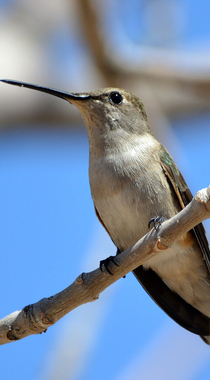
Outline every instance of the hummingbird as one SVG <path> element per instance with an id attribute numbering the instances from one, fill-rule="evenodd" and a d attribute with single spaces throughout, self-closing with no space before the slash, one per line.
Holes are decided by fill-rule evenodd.
<path id="1" fill-rule="evenodd" d="M 154 137 L 148 124 L 147 115 L 142 101 L 135 95 L 128 91 L 117 88 L 106 88 L 90 92 L 78 93 L 70 93 L 29 83 L 10 80 L 0 80 L 12 85 L 33 89 L 62 98 L 77 107 L 85 123 L 89 142 L 89 179 L 92 197 L 97 217 L 117 248 L 117 254 L 131 246 L 149 232 L 152 223 L 161 227 L 161 222 L 174 216 L 192 200 L 192 195 L 182 175 L 169 153 Z M 146 291 L 162 310 L 177 323 L 184 328 L 193 333 L 201 336 L 205 343 L 210 344 L 210 252 L 203 225 L 199 224 L 177 241 L 168 249 L 149 259 L 133 271 L 134 275 Z M 113 260 L 112 256 L 101 262 L 100 267 L 105 266 L 109 273 L 109 260 Z"/>

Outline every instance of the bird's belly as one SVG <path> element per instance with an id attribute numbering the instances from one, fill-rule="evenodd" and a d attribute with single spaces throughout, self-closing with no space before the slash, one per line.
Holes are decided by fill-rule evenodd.
<path id="1" fill-rule="evenodd" d="M 95 205 L 98 212 L 112 239 L 115 244 L 121 251 L 129 247 L 139 240 L 143 236 L 149 231 L 148 226 L 148 222 L 154 215 L 151 216 L 148 211 L 149 209 L 146 204 L 141 202 L 141 200 L 137 198 L 128 200 L 127 193 L 122 191 L 121 192 L 110 197 L 105 197 L 98 202 L 94 200 Z"/>

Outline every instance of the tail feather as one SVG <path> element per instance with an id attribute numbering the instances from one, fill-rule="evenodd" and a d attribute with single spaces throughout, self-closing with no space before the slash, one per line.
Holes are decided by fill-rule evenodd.
<path id="1" fill-rule="evenodd" d="M 141 266 L 132 271 L 135 276 L 150 296 L 165 313 L 181 326 L 187 330 L 193 333 L 201 336 L 202 340 L 206 343 L 210 345 L 210 318 L 205 315 L 188 303 L 177 294 L 170 289 L 155 272 L 150 269 L 146 270 Z"/>
<path id="2" fill-rule="evenodd" d="M 203 341 L 208 345 L 210 345 L 210 336 L 200 336 Z"/>

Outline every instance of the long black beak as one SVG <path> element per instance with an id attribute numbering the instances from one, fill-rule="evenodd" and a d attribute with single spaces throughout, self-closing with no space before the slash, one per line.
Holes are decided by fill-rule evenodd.
<path id="1" fill-rule="evenodd" d="M 38 85 L 23 82 L 11 80 L 0 80 L 2 82 L 13 85 L 23 87 L 29 88 L 35 90 L 53 95 L 54 96 L 64 99 L 71 102 L 71 100 L 84 100 L 90 98 L 89 94 L 76 93 L 74 94 L 66 92 L 60 91 L 53 89 L 45 87 Z"/>

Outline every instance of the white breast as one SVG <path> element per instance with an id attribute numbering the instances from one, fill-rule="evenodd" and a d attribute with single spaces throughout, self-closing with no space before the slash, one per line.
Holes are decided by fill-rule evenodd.
<path id="1" fill-rule="evenodd" d="M 112 239 L 119 249 L 126 249 L 137 241 L 148 232 L 148 224 L 151 218 L 158 215 L 167 217 L 176 214 L 176 208 L 171 198 L 169 186 L 167 180 L 164 175 L 160 164 L 157 160 L 155 154 L 160 144 L 150 135 L 146 135 L 140 138 L 139 144 L 127 141 L 124 145 L 112 150 L 108 150 L 105 157 L 100 157 L 90 156 L 90 162 L 89 173 L 92 197 L 96 208 Z M 167 214 L 162 210 L 168 201 Z"/>

